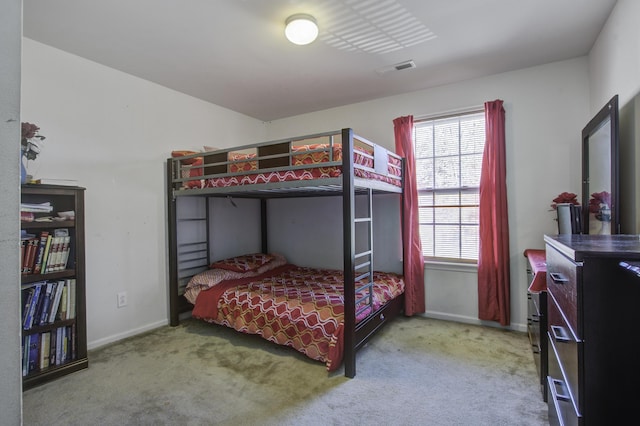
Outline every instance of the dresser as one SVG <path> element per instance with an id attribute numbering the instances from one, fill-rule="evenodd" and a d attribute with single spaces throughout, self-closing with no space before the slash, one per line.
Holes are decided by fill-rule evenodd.
<path id="1" fill-rule="evenodd" d="M 626 424 L 636 415 L 640 380 L 640 350 L 637 343 L 638 302 L 640 298 L 640 237 L 635 235 L 567 235 L 545 236 L 547 273 L 548 319 L 548 398 L 549 422 L 553 425 L 595 425 Z"/>

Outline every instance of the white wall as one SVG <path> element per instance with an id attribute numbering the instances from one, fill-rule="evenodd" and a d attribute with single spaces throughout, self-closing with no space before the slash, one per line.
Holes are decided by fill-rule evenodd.
<path id="1" fill-rule="evenodd" d="M 621 107 L 625 105 L 640 92 L 640 26 L 637 21 L 640 16 L 640 3 L 636 0 L 618 0 L 611 14 L 596 41 L 589 55 L 590 90 L 591 98 L 591 111 L 594 115 L 614 94 L 619 94 L 619 103 Z"/>
<path id="2" fill-rule="evenodd" d="M 338 197 L 328 197 L 292 199 L 275 199 L 269 201 L 269 250 L 282 254 L 292 263 L 311 267 L 337 269 L 343 269 L 342 199 Z M 373 220 L 373 244 L 374 250 L 373 265 L 375 269 L 384 271 L 402 273 L 402 248 L 400 234 L 401 227 L 399 206 L 400 195 L 374 195 L 372 216 Z M 367 224 L 362 223 L 356 226 L 355 241 L 356 252 L 368 251 Z M 356 199 L 356 217 L 367 217 L 367 197 L 358 195 Z"/>
<path id="3" fill-rule="evenodd" d="M 593 115 L 614 95 L 618 93 L 620 113 L 620 199 L 621 229 L 623 233 L 640 233 L 640 194 L 637 189 L 640 181 L 640 26 L 637 21 L 640 16 L 640 3 L 636 0 L 618 0 L 616 5 L 592 49 L 589 56 L 591 107 Z"/>
<path id="4" fill-rule="evenodd" d="M 21 341 L 20 304 L 19 243 L 19 200 L 20 118 L 20 70 L 21 22 L 22 0 L 12 0 L 3 3 L 0 19 L 0 110 L 0 138 L 2 150 L 0 157 L 0 182 L 2 182 L 2 200 L 0 206 L 0 288 L 2 292 L 0 298 L 0 385 L 0 424 L 15 425 L 21 424 L 22 383 L 21 370 Z"/>
<path id="5" fill-rule="evenodd" d="M 204 144 L 224 147 L 264 140 L 264 124 L 256 120 L 24 38 L 23 43 L 22 104 L 22 120 L 38 124 L 46 137 L 44 150 L 29 170 L 37 177 L 73 178 L 86 188 L 86 235 L 88 340 L 90 348 L 168 323 L 166 229 L 165 160 L 173 149 L 200 149 Z M 117 309 L 116 294 L 122 290 L 128 293 L 128 307 Z"/>
<path id="6" fill-rule="evenodd" d="M 353 126 L 357 134 L 393 149 L 394 145 L 392 119 L 402 115 L 426 116 L 481 105 L 486 101 L 499 98 L 505 101 L 506 122 L 508 198 L 510 227 L 511 303 L 512 327 L 521 330 L 526 328 L 526 282 L 524 250 L 528 248 L 543 248 L 543 233 L 558 233 L 554 213 L 549 211 L 551 200 L 564 191 L 579 193 L 581 170 L 581 130 L 589 117 L 587 57 L 575 59 L 482 78 L 398 96 L 390 97 L 275 121 L 268 126 L 268 139 L 274 139 Z M 460 321 L 477 322 L 477 275 L 467 268 L 448 268 L 438 265 L 425 271 L 427 315 Z"/>

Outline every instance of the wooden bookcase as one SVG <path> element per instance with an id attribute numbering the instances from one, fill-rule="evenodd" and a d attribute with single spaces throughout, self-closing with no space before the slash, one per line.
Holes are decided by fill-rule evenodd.
<path id="1" fill-rule="evenodd" d="M 85 280 L 85 271 L 84 188 L 78 187 L 39 184 L 35 185 L 28 184 L 21 187 L 21 203 L 37 204 L 50 203 L 53 208 L 51 212 L 33 212 L 33 221 L 21 219 L 21 231 L 27 234 L 27 238 L 34 236 L 39 240 L 43 232 L 53 236 L 57 230 L 67 231 L 69 236 L 69 254 L 65 265 L 58 261 L 59 267 L 53 271 L 39 272 L 35 266 L 38 260 L 37 249 L 31 270 L 21 270 L 21 302 L 23 374 L 23 391 L 59 377 L 88 367 L 86 327 Z M 29 295 L 36 286 L 40 286 L 40 303 L 34 305 L 31 326 L 25 326 L 25 321 L 30 306 Z M 61 291 L 59 307 L 52 316 L 51 311 L 55 303 L 55 291 L 64 285 L 71 296 L 63 300 L 66 291 Z M 57 218 L 59 212 L 74 212 L 75 218 L 61 220 L 40 221 L 47 217 Z M 69 308 L 69 313 L 60 313 L 62 305 Z M 21 243 L 21 251 L 26 250 Z M 22 268 L 30 266 L 23 263 Z M 46 298 L 47 289 L 51 291 Z"/>

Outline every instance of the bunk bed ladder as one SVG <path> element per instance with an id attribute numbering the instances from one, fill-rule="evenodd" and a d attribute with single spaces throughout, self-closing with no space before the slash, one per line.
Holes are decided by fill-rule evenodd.
<path id="1" fill-rule="evenodd" d="M 366 194 L 367 199 L 366 214 L 356 217 L 356 212 L 353 155 L 343 155 L 343 185 L 342 189 L 343 207 L 343 245 L 344 267 L 344 347 L 343 360 L 345 368 L 345 376 L 351 378 L 355 377 L 356 371 L 356 351 L 363 342 L 358 342 L 356 338 L 356 317 L 361 314 L 373 312 L 373 250 L 372 189 L 367 189 Z M 343 128 L 342 137 L 343 153 L 350 153 L 353 149 L 353 130 Z M 364 231 L 358 227 L 359 232 L 355 232 L 358 224 L 368 225 Z M 359 241 L 356 245 L 356 234 L 361 238 L 364 233 L 366 241 Z M 356 282 L 364 282 L 357 289 Z M 361 294 L 360 298 L 355 298 L 357 293 Z M 356 246 L 360 251 L 356 254 Z"/>
<path id="2" fill-rule="evenodd" d="M 191 305 L 183 296 L 186 285 L 192 276 L 207 269 L 210 257 L 208 240 L 209 230 L 209 203 L 207 198 L 193 197 L 175 197 L 171 186 L 168 195 L 168 224 L 169 252 L 170 326 L 177 326 L 179 322 L 179 315 L 192 309 Z M 169 164 L 168 176 L 171 176 L 171 164 Z"/>
<path id="3" fill-rule="evenodd" d="M 373 232 L 372 209 L 372 190 L 368 188 L 367 195 L 367 215 L 360 217 L 354 218 L 354 224 L 362 223 L 366 225 L 366 232 L 364 233 L 367 240 L 364 244 L 365 250 L 354 254 L 354 269 L 358 275 L 354 277 L 355 282 L 362 282 L 365 283 L 355 288 L 355 293 L 362 295 L 355 300 L 356 312 L 356 317 L 373 311 Z M 362 233 L 356 232 L 356 241 Z M 362 243 L 355 246 L 362 247 Z"/>

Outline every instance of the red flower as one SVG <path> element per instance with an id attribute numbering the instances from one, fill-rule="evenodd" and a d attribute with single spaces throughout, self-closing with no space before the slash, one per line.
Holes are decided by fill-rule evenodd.
<path id="1" fill-rule="evenodd" d="M 606 191 L 604 191 L 597 193 L 592 193 L 589 202 L 589 213 L 599 213 L 602 209 L 611 209 L 611 197 L 610 193 Z"/>
<path id="2" fill-rule="evenodd" d="M 557 204 L 566 203 L 568 203 L 576 205 L 580 205 L 580 204 L 577 199 L 577 195 L 573 193 L 567 192 L 563 192 L 551 201 L 553 201 L 554 202 L 550 205 L 554 210 L 557 209 Z"/>

